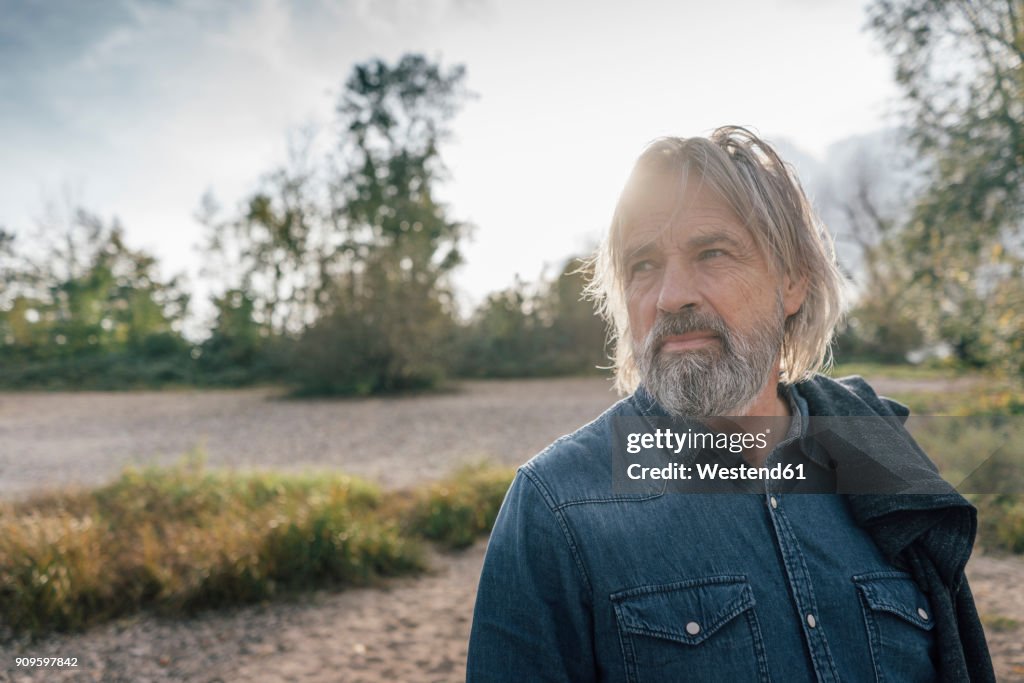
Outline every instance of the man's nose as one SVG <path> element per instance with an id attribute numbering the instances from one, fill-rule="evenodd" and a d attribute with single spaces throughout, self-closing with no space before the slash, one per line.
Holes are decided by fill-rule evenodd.
<path id="1" fill-rule="evenodd" d="M 666 313 L 675 313 L 689 306 L 697 306 L 700 302 L 700 297 L 694 270 L 680 263 L 669 262 L 665 266 L 657 305 L 659 310 Z"/>

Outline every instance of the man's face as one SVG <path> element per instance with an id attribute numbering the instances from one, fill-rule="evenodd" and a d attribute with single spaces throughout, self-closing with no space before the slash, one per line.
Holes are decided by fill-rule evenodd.
<path id="1" fill-rule="evenodd" d="M 743 415 L 778 370 L 785 318 L 800 308 L 804 291 L 774 274 L 744 225 L 723 200 L 707 189 L 686 190 L 681 210 L 670 223 L 670 207 L 653 207 L 636 218 L 624 241 L 626 294 L 634 354 L 643 384 L 671 415 L 682 416 Z"/>

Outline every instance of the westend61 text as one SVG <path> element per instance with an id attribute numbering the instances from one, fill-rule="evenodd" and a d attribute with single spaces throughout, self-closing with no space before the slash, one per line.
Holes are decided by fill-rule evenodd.
<path id="1" fill-rule="evenodd" d="M 723 467 L 718 464 L 698 463 L 692 466 L 674 463 L 661 467 L 646 467 L 634 462 L 627 469 L 627 476 L 634 480 L 648 479 L 653 480 L 689 480 L 694 478 L 694 473 L 700 480 L 805 480 L 804 464 L 793 465 L 780 463 L 770 467 L 755 467 L 744 464 L 731 467 Z"/>

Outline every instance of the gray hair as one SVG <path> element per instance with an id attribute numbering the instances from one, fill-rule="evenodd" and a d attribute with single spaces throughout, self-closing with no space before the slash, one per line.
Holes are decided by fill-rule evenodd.
<path id="1" fill-rule="evenodd" d="M 625 394 L 634 391 L 639 381 L 626 306 L 623 240 L 636 212 L 645 209 L 663 193 L 666 180 L 678 189 L 675 199 L 677 205 L 691 175 L 719 195 L 746 225 L 754 241 L 779 276 L 788 275 L 794 282 L 806 278 L 808 291 L 800 309 L 784 321 L 781 361 L 782 382 L 796 383 L 813 375 L 831 361 L 830 346 L 835 328 L 843 314 L 843 277 L 838 269 L 831 237 L 813 210 L 799 182 L 771 146 L 743 127 L 729 126 L 716 129 L 709 138 L 662 137 L 651 143 L 637 160 L 616 207 L 608 233 L 591 262 L 593 276 L 586 290 L 611 328 L 616 389 Z"/>

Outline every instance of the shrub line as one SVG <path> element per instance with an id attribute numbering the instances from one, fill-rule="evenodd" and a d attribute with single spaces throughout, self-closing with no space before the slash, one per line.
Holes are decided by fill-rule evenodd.
<path id="1" fill-rule="evenodd" d="M 385 577 L 420 573 L 426 568 L 424 541 L 452 549 L 464 548 L 491 529 L 514 471 L 486 465 L 467 466 L 444 480 L 401 491 L 383 491 L 369 482 L 338 473 L 227 472 L 206 469 L 200 456 L 170 468 L 127 469 L 112 483 L 92 490 L 55 492 L 0 507 L 0 638 L 41 635 L 53 631 L 73 631 L 145 609 L 174 617 L 202 609 L 245 604 L 312 589 L 370 585 Z"/>

